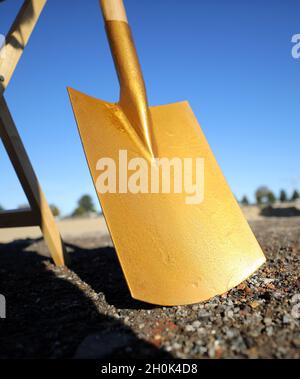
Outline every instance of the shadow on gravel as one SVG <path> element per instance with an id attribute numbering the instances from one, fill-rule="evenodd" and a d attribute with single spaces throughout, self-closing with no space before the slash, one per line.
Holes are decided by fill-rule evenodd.
<path id="1" fill-rule="evenodd" d="M 58 277 L 46 267 L 48 259 L 30 251 L 30 247 L 36 240 L 24 240 L 4 245 L 0 244 L 0 293 L 6 297 L 6 319 L 0 319 L 0 358 L 70 358 L 74 357 L 83 358 L 171 358 L 169 354 L 138 338 L 131 329 L 111 317 L 101 314 L 94 304 L 85 294 L 82 290 L 63 278 L 67 270 L 61 269 Z M 120 299 L 125 295 L 125 304 L 127 294 L 116 263 L 112 249 L 86 252 L 73 246 L 74 251 L 72 255 L 74 267 L 84 280 L 90 281 L 100 291 L 110 292 L 111 299 Z M 104 284 L 108 278 L 110 283 L 115 280 L 114 288 L 110 290 L 110 284 Z"/>
<path id="2" fill-rule="evenodd" d="M 75 245 L 69 243 L 65 243 L 68 249 L 71 249 L 71 261 L 70 268 L 84 281 L 91 286 L 94 291 L 98 293 L 101 292 L 105 295 L 106 300 L 109 304 L 122 309 L 151 309 L 156 308 L 156 306 L 136 300 L 131 297 L 130 293 L 123 274 L 114 248 L 108 247 L 89 249 L 81 248 Z"/>

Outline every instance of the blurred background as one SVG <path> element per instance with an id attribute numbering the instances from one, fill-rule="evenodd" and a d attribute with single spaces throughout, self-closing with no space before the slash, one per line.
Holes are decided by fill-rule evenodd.
<path id="1" fill-rule="evenodd" d="M 132 27 L 146 82 L 150 104 L 155 105 L 185 100 L 189 101 L 237 199 L 245 204 L 258 202 L 272 203 L 276 200 L 288 201 L 297 199 L 300 186 L 299 160 L 300 156 L 299 141 L 300 137 L 299 116 L 300 60 L 292 57 L 292 35 L 300 33 L 299 22 L 300 2 L 292 0 L 267 2 L 239 0 L 187 0 L 183 1 L 165 0 L 126 0 L 129 21 Z M 117 79 L 105 34 L 98 1 L 73 0 L 69 1 L 50 0 L 44 10 L 6 93 L 6 99 L 48 200 L 53 206 L 55 213 L 64 216 L 81 213 L 84 206 L 96 213 L 100 210 L 82 148 L 66 90 L 70 86 L 95 97 L 109 101 L 117 101 L 119 90 Z M 25 206 L 27 202 L 2 145 L 0 144 L 0 203 L 2 210 Z M 22 4 L 22 0 L 0 1 L 0 33 L 5 35 Z"/>

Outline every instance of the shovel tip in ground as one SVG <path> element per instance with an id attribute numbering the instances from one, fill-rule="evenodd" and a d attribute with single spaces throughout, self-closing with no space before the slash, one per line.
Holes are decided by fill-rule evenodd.
<path id="1" fill-rule="evenodd" d="M 252 266 L 240 273 L 230 279 L 228 286 L 223 287 L 218 289 L 212 288 L 211 291 L 204 291 L 206 292 L 199 291 L 199 294 L 195 295 L 194 290 L 192 295 L 187 293 L 184 296 L 184 298 L 178 298 L 172 301 L 167 300 L 155 299 L 156 298 L 151 299 L 148 297 L 145 298 L 135 294 L 129 287 L 132 298 L 138 301 L 145 302 L 156 305 L 171 307 L 172 306 L 180 306 L 197 304 L 203 302 L 208 301 L 216 296 L 220 296 L 225 294 L 250 278 L 266 263 L 266 257 L 260 257 Z"/>

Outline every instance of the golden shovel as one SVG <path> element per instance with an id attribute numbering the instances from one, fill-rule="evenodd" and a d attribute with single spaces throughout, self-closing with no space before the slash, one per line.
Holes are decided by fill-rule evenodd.
<path id="1" fill-rule="evenodd" d="M 70 88 L 69 93 L 87 160 L 109 230 L 133 298 L 150 303 L 164 305 L 181 305 L 199 302 L 225 292 L 246 279 L 265 262 L 265 257 L 226 182 L 188 102 L 181 102 L 168 105 L 149 107 L 144 82 L 122 0 L 102 0 L 101 5 L 106 25 L 106 29 L 121 87 L 120 102 L 110 103 L 90 97 Z M 174 190 L 183 169 L 179 164 L 187 158 L 202 163 L 204 197 L 197 202 L 185 191 Z M 169 172 L 164 170 L 162 181 L 166 179 L 166 171 L 175 183 L 169 194 L 163 183 L 148 192 L 140 185 L 153 176 L 150 169 L 145 176 L 136 172 L 142 170 L 141 158 L 152 167 L 159 167 L 153 157 L 167 159 L 171 162 Z M 105 165 L 113 170 L 112 159 L 118 177 L 114 183 L 109 183 L 100 178 L 104 171 Z M 98 189 L 101 179 L 107 187 L 107 192 Z M 136 190 L 129 191 L 125 181 L 131 182 Z M 186 170 L 194 180 L 197 174 L 191 170 Z M 134 173 L 132 177 L 128 177 L 129 171 Z"/>

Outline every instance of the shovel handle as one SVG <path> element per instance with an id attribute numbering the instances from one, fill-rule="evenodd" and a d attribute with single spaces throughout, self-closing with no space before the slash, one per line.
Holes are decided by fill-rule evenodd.
<path id="1" fill-rule="evenodd" d="M 128 23 L 127 17 L 126 15 L 126 11 L 122 0 L 100 0 L 100 3 L 103 15 L 105 21 L 122 21 Z"/>
<path id="2" fill-rule="evenodd" d="M 105 22 L 107 35 L 117 71 L 120 84 L 120 97 L 119 104 L 137 135 L 148 152 L 153 158 L 155 149 L 153 141 L 151 115 L 149 109 L 145 85 L 136 50 L 128 23 L 125 8 L 122 0 L 100 0 L 101 7 Z"/>

